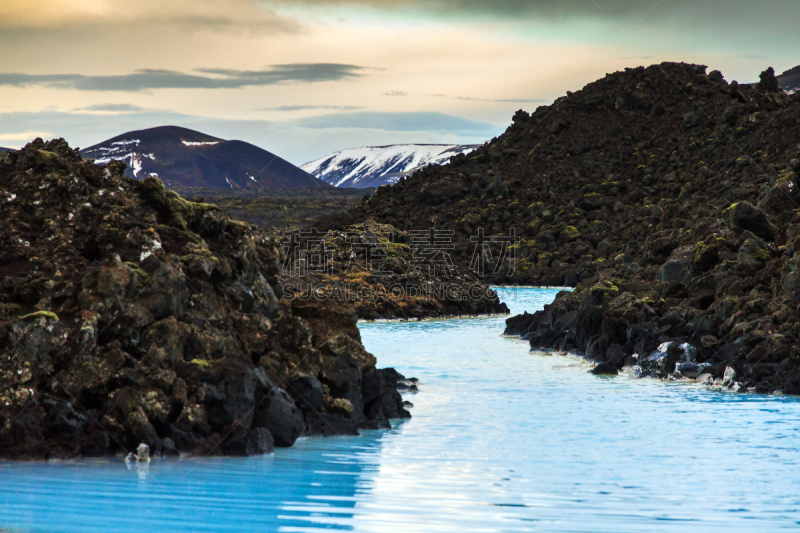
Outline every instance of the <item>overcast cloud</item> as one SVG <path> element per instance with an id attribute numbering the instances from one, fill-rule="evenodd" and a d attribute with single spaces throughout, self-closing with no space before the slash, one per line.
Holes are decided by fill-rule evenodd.
<path id="1" fill-rule="evenodd" d="M 0 73 L 0 85 L 24 87 L 32 86 L 89 91 L 112 91 L 116 90 L 133 92 L 156 89 L 224 89 L 271 85 L 293 82 L 308 83 L 342 80 L 361 76 L 365 69 L 354 65 L 327 63 L 313 63 L 311 64 L 296 64 L 276 65 L 264 70 L 200 69 L 201 74 L 189 74 L 175 71 L 143 69 L 128 75 L 95 76 L 76 74 L 44 74 Z"/>

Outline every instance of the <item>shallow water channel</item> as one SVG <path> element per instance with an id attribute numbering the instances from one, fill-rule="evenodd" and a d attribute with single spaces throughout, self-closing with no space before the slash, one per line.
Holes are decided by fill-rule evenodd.
<path id="1" fill-rule="evenodd" d="M 49 531 L 275 531 L 300 532 L 333 529 L 372 532 L 481 532 L 552 531 L 567 532 L 775 531 L 800 529 L 800 401 L 796 398 L 711 392 L 694 385 L 588 375 L 589 366 L 575 358 L 531 353 L 526 343 L 502 337 L 504 317 L 414 322 L 360 324 L 364 343 L 381 364 L 420 379 L 420 393 L 404 395 L 413 404 L 413 418 L 384 431 L 365 431 L 361 437 L 311 438 L 267 457 L 156 460 L 147 469 L 127 468 L 121 459 L 56 463 L 0 463 L 0 530 Z M 500 289 L 501 297 L 514 312 L 535 311 L 553 299 L 557 290 Z"/>

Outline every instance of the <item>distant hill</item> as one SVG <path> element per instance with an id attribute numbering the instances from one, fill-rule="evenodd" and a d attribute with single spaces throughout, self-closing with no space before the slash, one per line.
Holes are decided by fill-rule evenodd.
<path id="1" fill-rule="evenodd" d="M 157 175 L 169 188 L 180 187 L 202 187 L 238 189 L 329 187 L 325 183 L 277 156 L 258 147 L 242 141 L 220 139 L 189 129 L 172 126 L 165 126 L 143 130 L 128 132 L 80 151 L 84 158 L 94 159 L 97 164 L 105 164 L 113 160 L 120 160 L 128 163 L 127 176 L 141 180 L 150 175 Z"/>
<path id="2" fill-rule="evenodd" d="M 800 65 L 786 71 L 777 77 L 779 83 L 782 88 L 787 91 L 794 92 L 800 90 Z"/>
<path id="3" fill-rule="evenodd" d="M 11 151 L 17 151 L 14 149 L 7 148 L 1 147 L 0 148 L 0 152 L 4 152 L 3 153 Z"/>
<path id="4" fill-rule="evenodd" d="M 475 150 L 479 145 L 404 144 L 384 146 L 355 148 L 338 151 L 301 166 L 302 169 L 332 185 L 342 188 L 367 188 L 396 183 L 401 178 L 429 164 L 439 165 L 449 162 L 450 157 Z"/>

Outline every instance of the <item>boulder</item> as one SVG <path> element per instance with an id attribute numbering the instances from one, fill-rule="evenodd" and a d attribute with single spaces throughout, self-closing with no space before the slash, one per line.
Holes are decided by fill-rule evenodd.
<path id="1" fill-rule="evenodd" d="M 274 441 L 272 436 L 266 428 L 260 427 L 248 429 L 240 428 L 230 434 L 223 445 L 223 450 L 226 455 L 243 456 L 263 455 L 274 452 Z"/>
<path id="2" fill-rule="evenodd" d="M 731 387 L 735 382 L 737 376 L 736 371 L 731 367 L 729 366 L 725 368 L 724 374 L 722 380 L 722 385 L 725 387 Z"/>
<path id="3" fill-rule="evenodd" d="M 324 397 L 323 387 L 321 383 L 316 377 L 308 375 L 297 375 L 288 381 L 287 386 L 287 390 L 300 408 L 304 410 L 318 410 L 322 408 Z"/>
<path id="4" fill-rule="evenodd" d="M 410 418 L 410 413 L 404 409 L 402 398 L 397 390 L 398 381 L 406 379 L 398 372 L 392 368 L 378 370 L 382 381 L 383 396 L 381 401 L 385 416 L 389 419 L 404 418 Z"/>
<path id="5" fill-rule="evenodd" d="M 770 188 L 758 202 L 757 207 L 761 209 L 767 214 L 771 216 L 779 216 L 785 212 L 797 209 L 798 203 L 795 197 L 795 183 L 791 180 L 786 179 L 779 182 L 774 186 Z"/>
<path id="6" fill-rule="evenodd" d="M 626 354 L 620 345 L 615 343 L 610 346 L 607 350 L 605 355 L 606 361 L 613 363 L 617 368 L 621 368 L 623 365 L 627 356 Z"/>
<path id="7" fill-rule="evenodd" d="M 677 342 L 668 342 L 662 344 L 649 356 L 639 361 L 639 365 L 643 370 L 660 376 L 664 376 L 673 373 L 677 364 L 683 358 L 684 351 Z"/>
<path id="8" fill-rule="evenodd" d="M 663 265 L 659 271 L 659 280 L 664 282 L 679 281 L 683 280 L 687 272 L 686 267 L 682 261 L 668 261 Z"/>
<path id="9" fill-rule="evenodd" d="M 737 260 L 740 266 L 746 269 L 753 271 L 761 269 L 771 259 L 771 255 L 769 251 L 761 240 L 757 238 L 747 238 L 738 251 Z"/>
<path id="10" fill-rule="evenodd" d="M 287 392 L 279 388 L 270 381 L 262 381 L 260 384 L 255 405 L 252 416 L 252 428 L 267 428 L 274 439 L 275 446 L 282 447 L 291 447 L 304 430 L 304 415 Z"/>
<path id="11" fill-rule="evenodd" d="M 591 370 L 589 372 L 595 375 L 602 376 L 614 376 L 618 375 L 618 372 L 616 364 L 609 362 L 602 362 L 596 366 Z"/>
<path id="12" fill-rule="evenodd" d="M 745 201 L 733 204 L 723 212 L 723 217 L 726 224 L 733 231 L 740 233 L 747 230 L 766 241 L 771 242 L 774 240 L 776 230 L 772 223 L 768 220 L 766 213 L 762 210 Z"/>
<path id="13" fill-rule="evenodd" d="M 676 370 L 683 376 L 690 379 L 694 379 L 702 373 L 700 367 L 697 363 L 691 362 L 685 362 L 677 365 Z"/>

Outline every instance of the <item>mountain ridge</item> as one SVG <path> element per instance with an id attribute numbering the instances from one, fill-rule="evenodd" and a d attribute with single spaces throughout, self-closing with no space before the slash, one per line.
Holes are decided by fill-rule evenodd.
<path id="1" fill-rule="evenodd" d="M 428 165 L 438 165 L 448 162 L 451 157 L 471 152 L 481 145 L 465 145 L 413 143 L 362 147 L 340 150 L 323 157 L 304 164 L 300 168 L 336 187 L 367 188 L 393 184 L 402 178 Z"/>
<path id="2" fill-rule="evenodd" d="M 795 67 L 784 72 L 777 77 L 780 87 L 786 91 L 793 92 L 800 90 L 800 65 Z"/>
<path id="3" fill-rule="evenodd" d="M 143 179 L 151 175 L 159 177 L 167 187 L 207 187 L 237 189 L 329 187 L 325 183 L 279 157 L 254 145 L 242 141 L 221 139 L 195 130 L 174 126 L 160 126 L 152 128 L 127 132 L 82 150 L 81 155 L 88 159 L 94 159 L 97 164 L 106 164 L 113 160 L 123 160 L 128 166 L 125 172 L 129 178 Z"/>

